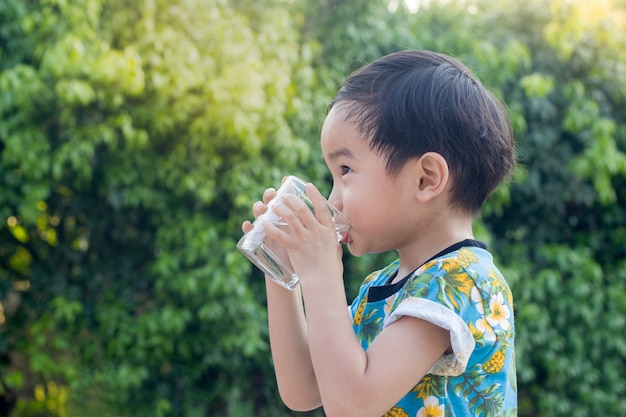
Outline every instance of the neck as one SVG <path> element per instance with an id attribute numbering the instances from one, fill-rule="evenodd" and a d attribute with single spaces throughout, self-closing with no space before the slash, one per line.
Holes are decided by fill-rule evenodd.
<path id="1" fill-rule="evenodd" d="M 460 215 L 456 212 L 455 215 L 448 217 L 444 215 L 433 216 L 424 222 L 424 226 L 420 230 L 416 231 L 416 238 L 406 246 L 398 249 L 398 253 L 400 262 L 397 279 L 401 279 L 408 274 L 415 270 L 433 256 L 450 246 L 466 239 L 474 239 L 472 228 L 472 219 L 471 215 Z"/>

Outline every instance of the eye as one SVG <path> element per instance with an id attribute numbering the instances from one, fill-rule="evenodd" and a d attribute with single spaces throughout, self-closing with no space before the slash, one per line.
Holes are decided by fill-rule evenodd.
<path id="1" fill-rule="evenodd" d="M 339 168 L 341 169 L 341 174 L 344 175 L 345 175 L 352 171 L 350 167 L 343 165 Z"/>

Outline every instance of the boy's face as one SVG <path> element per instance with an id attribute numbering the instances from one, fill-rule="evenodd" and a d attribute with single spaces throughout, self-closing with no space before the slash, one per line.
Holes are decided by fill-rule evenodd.
<path id="1" fill-rule="evenodd" d="M 321 134 L 321 146 L 324 158 L 333 178 L 333 187 L 329 200 L 347 217 L 351 224 L 351 228 L 343 243 L 347 244 L 352 254 L 358 256 L 368 253 L 378 253 L 404 247 L 414 240 L 416 231 L 413 225 L 419 214 L 414 197 L 415 181 L 409 161 L 393 178 L 386 171 L 386 159 L 371 149 L 369 139 L 363 137 L 354 124 L 345 120 L 346 110 L 340 104 L 331 109 L 324 122 Z"/>

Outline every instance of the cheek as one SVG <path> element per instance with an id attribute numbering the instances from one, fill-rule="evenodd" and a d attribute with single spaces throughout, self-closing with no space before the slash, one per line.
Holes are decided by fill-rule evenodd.
<path id="1" fill-rule="evenodd" d="M 394 187 L 390 184 L 385 184 L 385 187 L 368 189 L 360 198 L 351 201 L 350 210 L 355 229 L 360 230 L 367 234 L 386 234 L 388 230 L 395 228 L 401 229 L 406 222 L 407 210 L 410 202 L 398 197 L 398 187 Z M 359 201 L 359 206 L 352 205 L 355 201 Z"/>
<path id="2" fill-rule="evenodd" d="M 348 216 L 355 231 L 365 234 L 370 234 L 379 225 L 385 222 L 387 211 L 385 203 L 377 200 L 376 194 L 369 191 L 355 193 L 351 193 L 343 198 L 343 204 L 344 212 Z"/>

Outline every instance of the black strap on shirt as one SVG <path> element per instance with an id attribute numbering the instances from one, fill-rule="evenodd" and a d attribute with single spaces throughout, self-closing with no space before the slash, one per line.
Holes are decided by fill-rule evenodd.
<path id="1" fill-rule="evenodd" d="M 466 239 L 450 246 L 431 257 L 423 263 L 417 268 L 402 279 L 395 283 L 392 283 L 397 273 L 390 276 L 385 285 L 379 286 L 373 286 L 368 289 L 368 302 L 381 301 L 400 290 L 417 269 L 423 265 L 435 259 L 465 247 L 478 247 L 484 249 L 488 248 L 485 243 L 472 239 Z"/>

